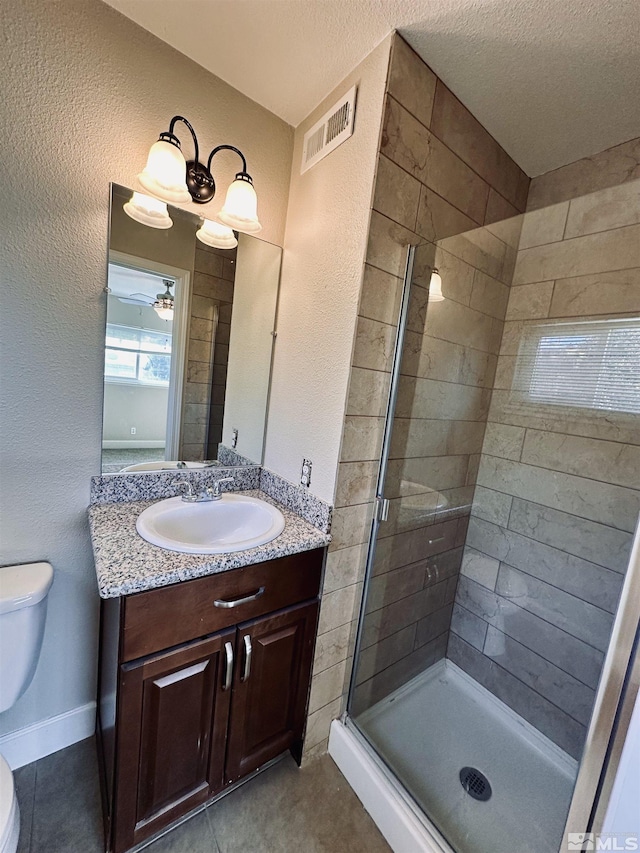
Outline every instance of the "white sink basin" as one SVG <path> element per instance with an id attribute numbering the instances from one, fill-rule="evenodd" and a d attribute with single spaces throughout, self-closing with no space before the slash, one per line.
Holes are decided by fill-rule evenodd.
<path id="1" fill-rule="evenodd" d="M 285 527 L 284 516 L 277 508 L 255 497 L 226 493 L 218 500 L 190 503 L 179 497 L 172 498 L 155 503 L 140 514 L 136 523 L 136 528 L 141 537 L 150 543 L 169 550 L 197 554 L 216 554 L 239 551 L 265 544 L 279 535 Z"/>

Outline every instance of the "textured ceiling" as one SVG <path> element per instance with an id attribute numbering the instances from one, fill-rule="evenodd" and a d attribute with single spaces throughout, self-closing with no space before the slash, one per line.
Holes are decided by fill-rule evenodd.
<path id="1" fill-rule="evenodd" d="M 109 4 L 295 127 L 391 29 L 398 29 L 530 176 L 534 176 L 640 135 L 640 0 L 187 0 L 106 0 Z"/>

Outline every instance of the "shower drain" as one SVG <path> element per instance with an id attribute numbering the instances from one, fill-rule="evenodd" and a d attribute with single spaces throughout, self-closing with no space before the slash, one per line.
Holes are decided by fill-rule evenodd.
<path id="1" fill-rule="evenodd" d="M 460 771 L 459 775 L 460 781 L 465 791 L 473 798 L 480 801 L 485 801 L 489 800 L 492 794 L 492 789 L 488 780 L 484 774 L 476 768 L 470 767 L 463 767 Z"/>

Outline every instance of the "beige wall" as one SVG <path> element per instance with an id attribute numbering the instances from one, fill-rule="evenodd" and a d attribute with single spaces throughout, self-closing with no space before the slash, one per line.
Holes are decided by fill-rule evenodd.
<path id="1" fill-rule="evenodd" d="M 628 151 L 639 146 L 638 140 L 532 180 L 530 211 L 524 218 L 483 449 L 447 655 L 575 758 L 580 756 L 627 563 L 631 541 L 640 508 L 640 428 L 637 414 L 539 403 L 529 397 L 527 384 L 515 377 L 523 337 L 541 324 L 640 316 L 640 181 L 628 167 Z M 584 196 L 596 184 L 601 188 Z M 618 184 L 624 174 L 630 180 Z"/>
<path id="2" fill-rule="evenodd" d="M 346 394 L 369 219 L 390 39 L 386 39 L 330 94 L 296 130 L 281 280 L 280 299 L 264 465 L 295 483 L 299 482 L 303 456 L 314 463 L 310 491 L 329 502 L 333 502 Z M 358 89 L 354 135 L 306 173 L 299 175 L 304 133 L 355 83 Z"/>
<path id="3" fill-rule="evenodd" d="M 150 145 L 176 112 L 186 115 L 195 126 L 204 149 L 226 141 L 244 150 L 260 199 L 259 211 L 265 240 L 283 243 L 293 131 L 282 121 L 97 0 L 68 0 L 58 3 L 11 0 L 2 9 L 4 37 L 1 159 L 5 165 L 0 191 L 1 274 L 3 295 L 0 370 L 0 520 L 0 563 L 7 564 L 50 559 L 56 574 L 50 597 L 43 652 L 33 684 L 22 699 L 0 718 L 0 731 L 8 732 L 94 701 L 98 600 L 86 518 L 90 476 L 100 471 L 102 385 L 109 181 L 130 186 L 143 165 Z M 236 160 L 222 161 L 215 166 L 221 200 L 236 169 Z"/>
<path id="4" fill-rule="evenodd" d="M 349 677 L 381 442 L 384 413 L 386 409 L 397 314 L 408 244 L 434 241 L 524 210 L 528 178 L 399 36 L 394 41 L 369 234 L 339 466 L 336 501 L 314 670 L 307 749 L 325 749 L 329 723 L 341 711 Z M 427 264 L 433 261 L 434 247 L 422 253 L 410 330 L 412 345 L 403 371 L 407 374 L 400 403 L 405 421 L 425 389 L 447 390 L 452 399 L 470 390 L 459 387 L 468 381 L 476 393 L 469 412 L 459 417 L 480 422 L 474 461 L 467 450 L 451 465 L 453 435 L 437 449 L 419 448 L 413 438 L 432 438 L 424 413 L 412 412 L 420 418 L 415 433 L 405 432 L 400 444 L 414 444 L 412 463 L 440 468 L 441 487 L 455 489 L 463 483 L 459 498 L 467 516 L 470 494 L 466 481 L 479 451 L 500 332 L 500 316 L 506 305 L 502 277 L 510 274 L 514 253 L 507 251 L 514 235 L 481 228 L 480 245 L 452 238 L 438 249 L 438 264 L 446 269 L 444 289 L 450 303 L 439 314 L 439 329 L 431 337 L 424 334 Z M 451 608 L 464 528 L 455 516 L 447 523 L 446 548 L 453 552 L 440 560 L 442 572 L 430 590 L 425 563 L 414 565 L 417 540 L 425 540 L 425 530 L 414 530 L 387 537 L 380 549 L 381 556 L 372 594 L 374 609 L 366 642 L 371 648 L 377 635 L 390 641 L 366 653 L 362 666 L 368 695 L 372 695 L 372 675 L 385 672 L 378 681 L 383 691 L 390 687 L 389 671 L 399 660 L 404 676 L 413 667 L 425 665 L 432 653 L 443 654 L 447 642 L 416 628 L 431 609 Z M 451 384 L 427 370 L 429 347 L 454 349 L 459 367 L 468 335 L 476 326 L 476 365 L 485 360 L 485 375 Z M 392 515 L 391 531 L 398 531 L 402 524 Z M 395 481 L 403 477 L 396 463 Z M 442 462 L 425 457 L 441 455 Z M 396 444 L 396 458 L 404 451 Z M 457 423 L 449 421 L 452 434 Z"/>

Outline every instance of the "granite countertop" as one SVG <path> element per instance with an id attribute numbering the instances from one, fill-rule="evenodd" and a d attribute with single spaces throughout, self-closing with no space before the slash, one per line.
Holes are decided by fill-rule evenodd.
<path id="1" fill-rule="evenodd" d="M 246 490 L 235 493 L 257 497 L 277 507 L 285 517 L 285 528 L 279 536 L 264 545 L 241 551 L 224 554 L 206 555 L 188 554 L 166 550 L 149 543 L 138 534 L 135 526 L 138 515 L 158 500 L 95 504 L 89 507 L 90 528 L 99 590 L 101 598 L 118 597 L 253 564 L 328 545 L 331 539 L 330 535 L 321 531 L 259 490 Z"/>

